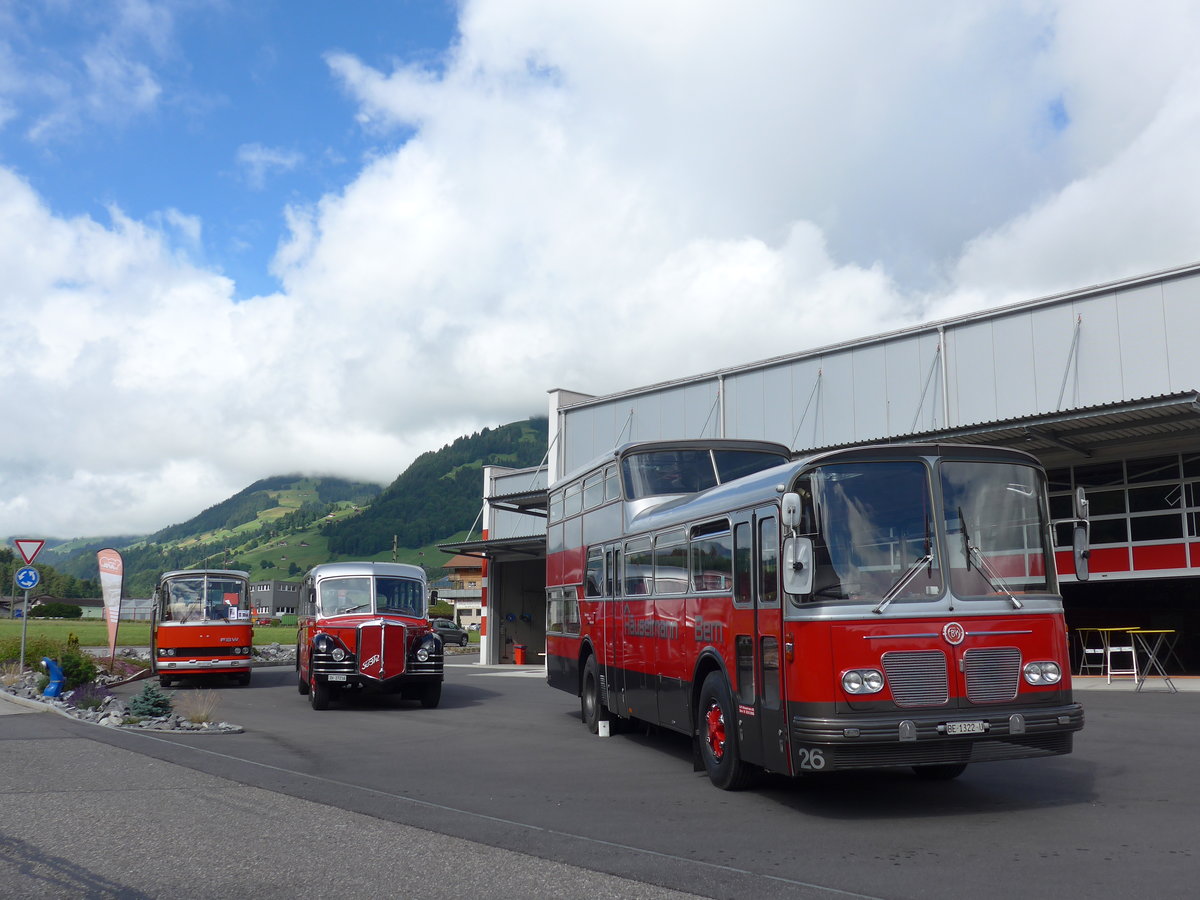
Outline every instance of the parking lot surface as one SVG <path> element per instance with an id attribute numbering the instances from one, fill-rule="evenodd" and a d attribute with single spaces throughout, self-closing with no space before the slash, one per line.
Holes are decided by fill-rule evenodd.
<path id="1" fill-rule="evenodd" d="M 448 668 L 442 706 L 432 711 L 390 699 L 346 703 L 317 713 L 297 694 L 291 668 L 258 670 L 250 688 L 221 688 L 219 716 L 244 726 L 244 735 L 147 735 L 89 726 L 47 713 L 0 717 L 1 791 L 0 882 L 16 896 L 214 896 L 248 892 L 267 897 L 376 891 L 388 896 L 705 897 L 1054 897 L 1153 891 L 1159 897 L 1191 897 L 1197 864 L 1192 835 L 1200 804 L 1190 761 L 1200 734 L 1196 693 L 1080 692 L 1089 718 L 1071 756 L 975 766 L 954 783 L 929 784 L 901 770 L 796 781 L 770 777 L 746 793 L 719 792 L 692 769 L 689 744 L 676 734 L 633 732 L 597 739 L 579 724 L 577 700 L 546 686 L 539 668 L 481 667 L 464 657 Z"/>

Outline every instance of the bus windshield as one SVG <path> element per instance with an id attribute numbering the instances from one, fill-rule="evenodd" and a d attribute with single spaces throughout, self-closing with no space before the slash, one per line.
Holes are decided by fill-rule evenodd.
<path id="1" fill-rule="evenodd" d="M 327 578 L 319 582 L 319 602 L 322 615 L 327 616 L 367 612 L 390 613 L 418 617 L 424 617 L 424 590 L 421 581 L 408 578 L 379 576 L 374 578 L 365 575 L 347 577 Z M 375 605 L 372 606 L 372 580 L 375 588 Z"/>
<path id="2" fill-rule="evenodd" d="M 943 461 L 940 467 L 943 498 L 943 512 L 948 540 L 947 552 L 952 589 L 959 597 L 971 597 L 1054 592 L 1052 566 L 1045 565 L 1049 557 L 1047 515 L 1042 503 L 1043 489 L 1040 471 L 1030 466 L 985 462 Z"/>
<path id="3" fill-rule="evenodd" d="M 176 622 L 223 621 L 237 618 L 237 610 L 245 606 L 245 586 L 240 580 L 232 578 L 198 575 L 193 577 L 174 578 L 168 581 L 163 596 L 163 619 Z"/>
<path id="4" fill-rule="evenodd" d="M 330 616 L 359 612 L 371 612 L 371 578 L 367 576 L 329 578 L 320 582 L 318 601 L 321 615 Z"/>
<path id="5" fill-rule="evenodd" d="M 917 461 L 832 464 L 820 468 L 801 479 L 797 486 L 803 508 L 801 531 L 813 535 L 814 573 L 813 600 L 865 599 L 870 600 L 939 596 L 942 591 L 942 577 L 933 532 L 931 492 L 926 467 Z"/>
<path id="6" fill-rule="evenodd" d="M 423 616 L 424 591 L 421 583 L 415 579 L 382 576 L 376 578 L 376 597 L 377 611 L 381 613 L 393 613 L 417 617 Z"/>

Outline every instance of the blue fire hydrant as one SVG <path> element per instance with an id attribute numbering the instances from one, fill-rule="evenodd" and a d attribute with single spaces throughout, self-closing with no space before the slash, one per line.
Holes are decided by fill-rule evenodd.
<path id="1" fill-rule="evenodd" d="M 44 696 L 49 697 L 58 697 L 62 694 L 65 683 L 65 676 L 60 666 L 53 660 L 47 657 L 43 657 L 41 661 L 42 666 L 48 673 L 50 680 L 43 692 Z"/>

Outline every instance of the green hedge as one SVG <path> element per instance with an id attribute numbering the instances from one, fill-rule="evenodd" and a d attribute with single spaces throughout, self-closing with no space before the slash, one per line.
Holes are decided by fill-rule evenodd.
<path id="1" fill-rule="evenodd" d="M 81 618 L 83 610 L 80 606 L 55 601 L 41 604 L 29 610 L 30 618 L 53 618 L 76 619 Z"/>

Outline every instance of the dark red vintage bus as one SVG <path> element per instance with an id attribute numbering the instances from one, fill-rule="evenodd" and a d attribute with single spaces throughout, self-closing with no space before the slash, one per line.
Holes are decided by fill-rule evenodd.
<path id="1" fill-rule="evenodd" d="M 328 563 L 316 566 L 307 573 L 302 585 L 296 659 L 299 693 L 308 696 L 313 709 L 323 710 L 349 690 L 399 694 L 406 699 L 419 700 L 423 707 L 432 708 L 439 705 L 443 680 L 444 649 L 441 639 L 428 619 L 429 593 L 425 573 L 419 566 L 371 561 Z"/>
<path id="2" fill-rule="evenodd" d="M 1032 456 L 1008 449 L 944 445 L 895 445 L 842 450 L 793 459 L 781 444 L 708 440 L 629 444 L 551 487 L 547 550 L 547 677 L 550 685 L 580 696 L 582 718 L 592 731 L 633 718 L 690 735 L 713 783 L 725 789 L 744 787 L 759 770 L 789 775 L 909 765 L 923 778 L 953 778 L 970 763 L 1069 753 L 1084 712 L 1072 696 L 1066 629 L 1053 560 L 1044 471 Z M 1082 571 L 1085 544 L 1076 541 Z"/>

